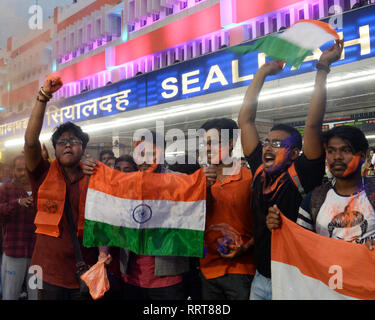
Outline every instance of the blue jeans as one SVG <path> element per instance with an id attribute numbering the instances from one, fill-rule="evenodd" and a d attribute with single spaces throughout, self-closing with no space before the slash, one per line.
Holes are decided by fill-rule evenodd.
<path id="1" fill-rule="evenodd" d="M 252 283 L 250 295 L 250 300 L 272 300 L 272 286 L 271 279 L 263 276 L 257 270 Z"/>

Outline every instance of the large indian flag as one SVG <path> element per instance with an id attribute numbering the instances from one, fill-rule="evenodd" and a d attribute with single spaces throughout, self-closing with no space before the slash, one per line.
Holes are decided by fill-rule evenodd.
<path id="1" fill-rule="evenodd" d="M 375 299 L 375 251 L 370 251 L 365 245 L 351 243 L 322 236 L 303 228 L 282 216 L 282 227 L 272 232 L 271 266 L 272 278 L 272 298 L 276 300 L 306 300 L 353 299 Z"/>
<path id="2" fill-rule="evenodd" d="M 288 29 L 281 33 L 271 34 L 258 40 L 252 45 L 243 45 L 232 48 L 233 51 L 243 54 L 256 50 L 264 52 L 268 56 L 275 59 L 285 61 L 294 67 L 298 68 L 307 56 L 327 42 L 340 39 L 337 33 L 328 23 L 315 20 L 300 20 Z"/>
<path id="3" fill-rule="evenodd" d="M 151 173 L 145 172 L 123 173 L 99 163 L 95 174 L 90 178 L 85 209 L 85 221 L 83 242 L 86 247 L 99 246 L 116 246 L 126 248 L 138 254 L 149 255 L 161 255 L 203 257 L 203 239 L 205 224 L 206 200 L 206 180 L 202 170 L 198 170 L 195 174 L 191 175 L 168 173 Z"/>

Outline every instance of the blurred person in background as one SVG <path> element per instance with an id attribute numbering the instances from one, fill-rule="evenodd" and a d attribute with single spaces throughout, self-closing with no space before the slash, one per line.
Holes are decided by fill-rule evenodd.
<path id="1" fill-rule="evenodd" d="M 0 187 L 0 218 L 3 225 L 2 230 L 3 239 L 2 246 L 2 265 L 1 272 L 3 300 L 18 300 L 20 296 L 25 278 L 27 278 L 26 284 L 30 275 L 28 272 L 35 242 L 35 227 L 34 222 L 36 211 L 34 206 L 30 183 L 26 173 L 25 163 L 25 159 L 23 155 L 18 155 L 13 162 L 13 179 Z M 36 289 L 32 290 L 27 285 L 28 296 L 29 300 L 37 300 L 37 293 Z"/>
<path id="2" fill-rule="evenodd" d="M 110 159 L 115 157 L 115 156 L 112 150 L 103 150 L 102 152 L 101 150 L 99 157 L 99 161 L 104 162 L 102 163 L 107 164 L 107 161 Z"/>

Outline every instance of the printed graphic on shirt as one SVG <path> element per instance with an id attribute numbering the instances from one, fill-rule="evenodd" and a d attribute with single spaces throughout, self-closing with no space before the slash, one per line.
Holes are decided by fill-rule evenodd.
<path id="1" fill-rule="evenodd" d="M 363 243 L 369 238 L 375 238 L 375 215 L 374 210 L 367 197 L 364 191 L 352 196 L 340 196 L 332 189 L 327 193 L 327 197 L 320 210 L 317 217 L 316 228 L 317 233 L 333 238 L 350 242 Z"/>

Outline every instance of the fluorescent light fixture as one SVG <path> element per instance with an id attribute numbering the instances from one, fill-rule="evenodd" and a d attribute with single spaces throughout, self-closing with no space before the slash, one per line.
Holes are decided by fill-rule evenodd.
<path id="1" fill-rule="evenodd" d="M 121 127 L 122 128 L 132 125 L 149 121 L 154 121 L 159 120 L 195 113 L 199 113 L 204 111 L 217 110 L 217 109 L 231 106 L 238 105 L 243 101 L 240 99 L 233 101 L 229 98 L 209 103 L 201 103 L 168 108 L 164 110 L 156 112 L 148 113 L 144 115 L 123 118 L 105 122 L 81 126 L 82 130 L 88 133 L 92 133 Z M 24 143 L 24 137 L 5 141 L 5 147 L 11 147 L 22 146 Z M 40 141 L 46 141 L 50 139 L 52 132 L 47 133 L 40 134 Z"/>
<path id="2" fill-rule="evenodd" d="M 166 109 L 161 111 L 149 113 L 145 115 L 123 118 L 96 124 L 82 126 L 82 130 L 88 133 L 98 132 L 104 130 L 112 129 L 122 127 L 126 127 L 132 125 L 149 121 L 153 121 L 166 119 L 171 118 L 178 116 L 189 115 L 194 113 L 198 113 L 206 111 L 215 110 L 226 107 L 238 105 L 242 102 L 243 99 L 235 100 L 225 99 L 229 101 L 223 102 L 224 100 L 217 101 L 210 103 L 202 103 L 187 105 L 180 106 Z"/>
<path id="3" fill-rule="evenodd" d="M 20 138 L 12 139 L 5 141 L 4 146 L 7 147 L 13 147 L 20 146 L 24 145 L 24 137 L 22 137 Z M 39 138 L 39 141 L 44 142 L 42 141 L 47 141 L 51 138 L 52 132 L 47 132 L 49 133 L 42 133 Z"/>

